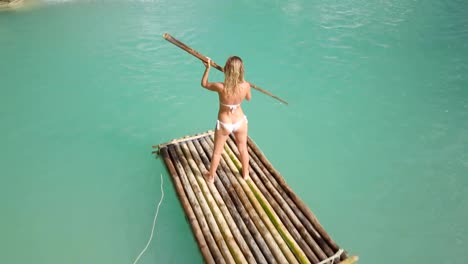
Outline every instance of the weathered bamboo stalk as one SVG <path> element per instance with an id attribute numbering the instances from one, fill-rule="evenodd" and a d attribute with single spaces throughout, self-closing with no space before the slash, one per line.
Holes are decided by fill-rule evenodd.
<path id="1" fill-rule="evenodd" d="M 191 152 L 190 151 L 186 141 L 179 144 L 192 171 L 194 177 L 206 198 L 225 239 L 227 241 L 236 263 L 256 263 L 254 258 L 235 223 L 224 202 L 214 185 L 206 183 L 202 173 L 198 167 Z"/>
<path id="2" fill-rule="evenodd" d="M 268 263 L 276 263 L 272 253 L 265 242 L 263 238 L 250 217 L 246 209 L 240 200 L 237 193 L 226 177 L 219 177 L 220 181 L 215 180 L 215 184 L 218 190 L 222 193 L 226 193 L 223 197 L 226 203 L 230 208 L 230 212 L 236 212 L 232 214 L 235 218 L 237 223 L 244 235 L 247 241 L 249 241 L 249 245 L 253 252 L 257 261 L 260 263 L 264 263 L 268 260 Z M 202 144 L 196 140 L 193 143 L 206 169 L 210 167 L 210 162 L 205 151 L 207 147 L 202 147 Z M 222 171 L 222 173 L 226 174 L 221 163 L 217 171 Z"/>
<path id="3" fill-rule="evenodd" d="M 262 164 L 262 169 L 266 175 L 271 176 L 264 179 L 270 179 L 269 183 L 272 185 L 271 189 L 277 193 L 279 197 L 281 197 L 285 203 L 285 207 L 290 211 L 293 216 L 295 224 L 298 226 L 302 226 L 301 229 L 304 228 L 306 229 L 301 232 L 304 236 L 310 236 L 312 240 L 306 239 L 311 246 L 314 250 L 319 256 L 323 256 L 321 252 L 325 253 L 328 258 L 336 253 L 330 248 L 330 247 L 321 235 L 315 228 L 312 223 L 303 213 L 298 207 L 297 205 L 277 182 L 275 178 L 271 174 L 268 169 L 264 167 L 262 162 L 258 158 L 257 156 L 249 146 L 248 148 L 249 154 L 252 158 L 258 160 L 258 164 Z"/>
<path id="4" fill-rule="evenodd" d="M 287 263 L 291 257 L 292 252 L 288 258 L 284 255 L 286 255 L 281 248 L 280 243 L 284 245 L 284 241 L 278 241 L 275 237 L 279 237 L 279 234 L 273 229 L 276 233 L 274 236 L 271 229 L 267 228 L 267 224 L 262 220 L 267 218 L 264 212 L 261 209 L 260 211 L 255 209 L 250 199 L 248 198 L 244 188 L 237 182 L 236 177 L 232 174 L 231 167 L 227 164 L 225 159 L 220 159 L 220 166 L 225 170 L 226 176 L 221 179 L 228 181 L 228 184 L 232 185 L 242 203 L 245 207 L 252 221 L 258 229 L 259 232 L 263 237 L 268 246 L 275 258 L 279 263 Z M 213 150 L 213 142 L 207 138 L 203 138 L 199 140 L 205 151 L 211 153 Z M 293 263 L 297 263 L 296 258 L 292 258 Z"/>
<path id="5" fill-rule="evenodd" d="M 353 264 L 357 263 L 359 259 L 358 256 L 351 256 L 340 262 L 338 263 L 341 264 Z"/>
<path id="6" fill-rule="evenodd" d="M 257 163 L 258 159 L 255 157 L 250 157 L 249 161 L 251 170 L 250 171 L 250 176 L 258 188 L 269 202 L 277 215 L 297 243 L 304 252 L 309 260 L 313 263 L 319 263 L 319 256 L 321 260 L 328 258 L 319 247 L 315 244 L 318 256 L 312 250 L 309 244 L 314 244 L 315 242 L 305 229 L 286 203 L 271 184 Z M 230 137 L 227 141 L 227 143 L 233 153 L 239 158 L 239 153 L 235 143 Z M 299 228 L 302 232 L 298 231 Z"/>
<path id="7" fill-rule="evenodd" d="M 209 227 L 213 226 L 212 219 L 207 219 L 204 214 L 203 210 L 197 198 L 194 190 L 192 190 L 191 185 L 186 176 L 178 155 L 176 152 L 174 144 L 168 147 L 170 155 L 174 161 L 175 166 L 179 176 L 186 193 L 189 198 L 190 203 L 195 212 L 195 213 L 204 233 L 208 238 L 208 245 L 214 256 L 217 264 L 219 260 L 222 263 L 234 263 L 232 256 L 229 258 L 230 254 L 226 256 L 226 251 L 229 251 L 223 239 L 221 234 L 218 232 L 211 232 Z"/>
<path id="8" fill-rule="evenodd" d="M 268 176 L 264 175 L 257 163 L 254 163 L 253 168 L 257 171 L 258 179 L 259 183 L 256 185 L 260 186 L 264 181 L 266 190 L 261 191 L 271 196 L 266 198 L 270 201 L 274 201 L 278 204 L 275 208 L 282 219 L 284 219 L 284 223 L 289 221 L 290 224 L 288 229 L 297 232 L 299 237 L 295 237 L 296 241 L 304 241 L 307 246 L 301 244 L 301 248 L 310 249 L 313 251 L 313 257 L 309 257 L 312 261 L 320 262 L 317 260 L 322 260 L 328 257 L 320 246 L 316 242 L 304 226 L 284 199 L 272 185 L 268 180 Z M 311 254 L 309 252 L 308 256 Z M 313 258 L 316 257 L 317 259 Z"/>
<path id="9" fill-rule="evenodd" d="M 239 254 L 243 256 L 240 252 L 240 250 L 235 242 L 229 229 L 224 219 L 219 215 L 221 214 L 217 209 L 216 204 L 211 195 L 206 195 L 205 191 L 209 192 L 206 187 L 204 190 L 197 182 L 179 144 L 178 143 L 175 147 L 176 152 L 179 157 L 180 162 L 187 178 L 196 196 L 211 230 L 216 239 L 225 259 L 229 263 L 239 263 L 241 262 Z M 243 258 L 243 259 L 245 263 L 245 258 Z"/>
<path id="10" fill-rule="evenodd" d="M 301 261 L 305 260 L 307 264 L 307 259 L 301 250 L 294 247 L 289 247 L 295 243 L 290 237 L 289 233 L 285 232 L 283 228 L 277 228 L 276 224 L 280 223 L 276 217 L 272 217 L 271 207 L 268 207 L 268 202 L 262 198 L 261 194 L 258 193 L 258 189 L 251 187 L 255 184 L 249 179 L 246 181 L 240 179 L 240 161 L 235 157 L 231 157 L 229 153 L 233 154 L 225 144 L 224 152 L 222 152 L 222 158 L 233 173 L 231 180 L 238 183 L 242 188 L 268 230 L 269 230 L 274 239 L 286 258 L 287 258 L 289 263 L 298 263 L 298 260 Z M 214 138 L 210 136 L 209 144 L 213 147 L 214 143 Z M 296 249 L 299 254 L 297 256 L 293 253 Z"/>
<path id="11" fill-rule="evenodd" d="M 257 263 L 263 264 L 268 263 L 259 248 L 246 226 L 223 185 L 220 181 L 216 181 L 214 185 L 208 185 L 212 193 L 216 193 L 215 197 L 219 206 L 225 216 L 226 220 L 230 227 L 244 255 L 249 263 Z M 208 159 L 202 149 L 198 152 L 193 141 L 187 142 L 187 146 L 196 165 L 200 174 L 202 175 L 209 170 L 202 161 L 203 157 L 208 161 Z"/>
<path id="12" fill-rule="evenodd" d="M 194 235 L 198 243 L 201 252 L 204 258 L 205 262 L 209 264 L 214 264 L 219 262 L 222 258 L 221 254 L 214 259 L 211 253 L 206 241 L 202 230 L 188 199 L 186 195 L 182 186 L 181 181 L 171 160 L 169 156 L 167 148 L 161 149 L 161 154 L 168 169 L 170 174 L 180 202 L 186 214 L 187 219 L 189 222 Z"/>
<path id="13" fill-rule="evenodd" d="M 294 213 L 294 215 L 298 218 L 300 223 L 307 229 L 302 232 L 304 232 L 312 237 L 313 241 L 317 244 L 319 248 L 323 250 L 326 254 L 329 257 L 335 254 L 333 251 L 324 239 L 318 232 L 309 220 L 298 207 L 295 202 L 291 199 L 284 189 L 278 184 L 276 180 L 271 174 L 268 169 L 264 167 L 262 161 L 257 164 L 261 164 L 263 172 L 267 175 L 269 175 L 268 179 L 269 179 L 271 184 L 275 187 L 276 190 L 285 201 L 290 208 Z M 254 159 L 258 158 L 249 145 L 248 149 L 249 155 Z M 314 242 L 307 242 L 315 248 Z"/>
<path id="14" fill-rule="evenodd" d="M 263 194 L 265 198 L 270 204 L 273 210 L 279 218 L 281 222 L 297 244 L 302 250 L 310 261 L 314 263 L 320 262 L 318 258 L 308 245 L 306 241 L 300 234 L 282 208 L 271 195 L 263 184 L 260 180 L 255 170 L 251 170 L 250 176 L 255 183 L 258 188 L 259 192 Z M 257 169 L 258 166 L 255 164 L 251 164 L 253 169 Z M 279 223 L 277 228 L 283 228 Z M 294 243 L 289 247 L 295 247 Z"/>
<path id="15" fill-rule="evenodd" d="M 309 235 L 311 235 L 313 239 L 318 245 L 318 247 L 324 251 L 328 257 L 334 255 L 335 253 L 327 242 L 324 238 L 316 229 L 313 224 L 310 220 L 310 218 L 305 216 L 303 210 L 300 209 L 296 203 L 297 201 L 293 201 L 287 191 L 277 181 L 275 176 L 270 172 L 271 168 L 268 170 L 263 162 L 259 162 L 259 164 L 262 164 L 262 169 L 266 175 L 271 175 L 268 178 L 275 188 L 286 201 L 286 202 L 294 212 L 294 213 L 307 230 Z M 264 158 L 263 152 L 258 155 L 254 151 L 249 144 L 248 150 L 250 157 L 255 158 Z M 342 252 L 341 259 L 346 258 L 346 252 Z M 315 248 L 316 248 L 314 244 L 310 244 Z M 283 183 L 287 185 L 283 179 Z M 326 235 L 328 235 L 325 230 L 324 231 Z M 279 175 L 281 178 L 282 180 L 282 175 Z M 317 249 L 313 251 L 318 252 Z M 323 228 L 320 224 L 318 225 Z M 289 191 L 290 189 L 288 185 Z"/>
<path id="16" fill-rule="evenodd" d="M 169 145 L 173 145 L 177 143 L 186 142 L 192 141 L 199 138 L 208 136 L 209 135 L 214 133 L 214 132 L 210 130 L 204 133 L 200 133 L 193 136 L 188 136 L 178 139 L 174 139 L 169 142 L 157 145 L 153 145 L 152 148 L 157 149 L 161 149 Z"/>
<path id="17" fill-rule="evenodd" d="M 254 194 L 249 196 L 249 198 L 256 207 L 257 211 L 260 211 L 267 216 L 266 223 L 272 233 L 281 235 L 279 237 L 274 236 L 280 246 L 290 262 L 299 260 L 302 263 L 310 263 L 305 254 L 283 224 L 272 208 L 270 204 L 256 186 L 255 183 L 250 180 L 245 181 L 240 179 L 239 182 L 245 190 L 247 194 Z M 225 145 L 223 156 L 227 162 L 232 164 L 231 170 L 239 172 L 241 168 L 234 163 L 240 164 L 240 162 L 232 151 L 229 146 Z"/>
<path id="18" fill-rule="evenodd" d="M 267 199 L 272 205 L 279 216 L 290 232 L 312 262 L 320 262 L 317 260 L 323 260 L 334 254 L 325 242 L 324 249 L 321 248 L 309 233 L 300 220 L 290 207 L 288 203 L 284 200 L 289 197 L 283 197 L 279 192 L 277 188 L 282 188 L 276 184 L 276 186 L 273 185 L 272 180 L 276 182 L 272 177 L 268 177 L 269 173 L 262 163 L 249 147 L 248 149 L 250 158 L 250 165 L 254 173 L 252 178 L 260 189 L 265 195 Z M 240 157 L 236 144 L 231 136 L 227 141 L 227 143 L 237 157 Z M 315 254 L 308 251 L 312 249 Z M 262 189 L 263 185 L 264 185 L 266 189 Z M 324 241 L 320 237 L 319 241 Z M 306 242 L 306 245 L 305 245 L 301 242 Z M 259 179 L 255 179 L 257 175 Z M 307 223 L 311 226 L 310 222 Z"/>
<path id="19" fill-rule="evenodd" d="M 328 234 L 315 216 L 311 211 L 305 204 L 292 190 L 280 174 L 265 157 L 262 152 L 250 138 L 248 138 L 248 144 L 255 153 L 260 159 L 265 166 L 270 172 L 271 174 L 294 202 L 313 225 L 318 232 L 321 236 L 328 244 L 334 251 L 338 251 L 339 247 Z M 343 259 L 347 257 L 346 251 L 342 253 Z"/>

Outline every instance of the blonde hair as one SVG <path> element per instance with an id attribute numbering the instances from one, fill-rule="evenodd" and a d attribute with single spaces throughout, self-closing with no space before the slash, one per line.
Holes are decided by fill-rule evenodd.
<path id="1" fill-rule="evenodd" d="M 240 91 L 240 85 L 244 80 L 244 68 L 243 63 L 240 57 L 236 56 L 232 56 L 227 59 L 224 69 L 225 79 L 224 84 L 224 88 L 227 94 L 232 96 L 233 95 L 237 95 Z"/>

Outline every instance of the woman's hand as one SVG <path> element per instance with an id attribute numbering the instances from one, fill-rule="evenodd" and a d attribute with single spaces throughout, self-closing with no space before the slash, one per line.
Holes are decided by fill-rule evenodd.
<path id="1" fill-rule="evenodd" d="M 222 83 L 218 83 L 216 82 L 210 83 L 208 80 L 209 71 L 211 66 L 211 59 L 207 57 L 207 61 L 202 61 L 206 68 L 203 74 L 201 82 L 201 86 L 211 91 L 213 91 L 220 92 L 223 88 L 224 87 Z"/>
<path id="2" fill-rule="evenodd" d="M 202 61 L 206 68 L 209 69 L 211 66 L 211 60 L 208 56 L 207 58 L 207 62 Z"/>

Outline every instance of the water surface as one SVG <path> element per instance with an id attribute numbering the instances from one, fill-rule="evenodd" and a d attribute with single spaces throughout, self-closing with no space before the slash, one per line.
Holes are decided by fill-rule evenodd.
<path id="1" fill-rule="evenodd" d="M 168 32 L 222 65 L 229 55 L 239 55 L 245 60 L 246 79 L 290 102 L 286 106 L 258 92 L 253 91 L 253 100 L 242 105 L 249 119 L 250 135 L 299 196 L 308 204 L 337 243 L 351 253 L 360 256 L 360 263 L 465 263 L 462 257 L 467 245 L 468 187 L 468 4 L 464 1 L 377 1 L 373 3 L 350 1 L 239 1 L 233 3 L 215 1 L 43 1 L 31 8 L 0 13 L 0 122 L 2 151 L 0 155 L 0 263 L 132 263 L 147 241 L 157 203 L 160 198 L 160 174 L 164 177 L 165 196 L 157 222 L 155 238 L 140 263 L 202 263 L 201 257 L 162 161 L 153 159 L 151 146 L 172 139 L 213 129 L 216 118 L 217 96 L 201 89 L 199 84 L 203 69 L 202 63 L 164 40 L 161 34 Z M 222 81 L 222 75 L 213 71 L 210 80 Z"/>

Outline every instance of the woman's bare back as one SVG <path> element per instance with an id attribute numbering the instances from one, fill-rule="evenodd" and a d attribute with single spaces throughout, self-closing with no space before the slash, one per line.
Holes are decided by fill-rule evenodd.
<path id="1" fill-rule="evenodd" d="M 235 123 L 239 121 L 244 118 L 244 114 L 241 107 L 241 104 L 244 99 L 250 100 L 250 84 L 244 81 L 244 82 L 240 84 L 240 92 L 236 95 L 233 96 L 228 94 L 224 89 L 221 89 L 218 92 L 220 107 L 219 105 L 218 120 L 227 123 Z M 224 84 L 222 84 L 223 88 L 224 88 Z"/>

